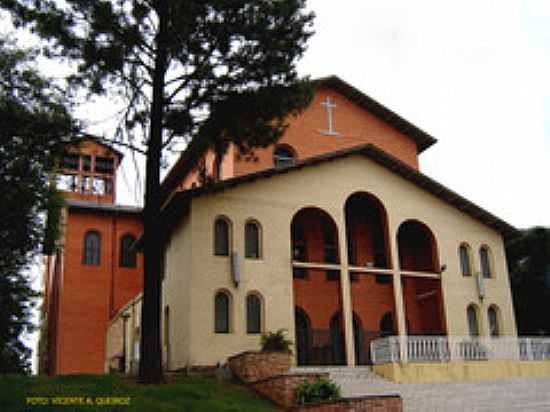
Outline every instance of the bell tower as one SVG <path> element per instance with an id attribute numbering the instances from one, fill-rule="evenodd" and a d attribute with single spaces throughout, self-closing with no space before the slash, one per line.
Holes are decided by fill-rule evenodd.
<path id="1" fill-rule="evenodd" d="M 123 157 L 122 153 L 92 137 L 86 137 L 67 147 L 57 169 L 56 178 L 57 189 L 64 193 L 65 198 L 106 204 L 114 204 L 116 200 L 116 171 Z"/>

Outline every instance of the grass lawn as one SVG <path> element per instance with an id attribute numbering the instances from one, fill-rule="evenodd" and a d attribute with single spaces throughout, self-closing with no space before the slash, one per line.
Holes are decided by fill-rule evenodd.
<path id="1" fill-rule="evenodd" d="M 172 383 L 161 385 L 140 385 L 128 382 L 116 376 L 69 375 L 52 378 L 42 377 L 10 376 L 0 376 L 0 411 L 5 412 L 69 412 L 74 411 L 87 412 L 92 411 L 109 412 L 113 411 L 128 412 L 152 412 L 156 411 L 201 412 L 247 412 L 278 411 L 270 403 L 257 397 L 242 386 L 206 378 L 180 378 Z"/>

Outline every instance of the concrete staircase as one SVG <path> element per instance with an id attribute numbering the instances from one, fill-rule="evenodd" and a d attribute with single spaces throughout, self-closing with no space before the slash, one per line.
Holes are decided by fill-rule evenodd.
<path id="1" fill-rule="evenodd" d="M 348 397 L 353 397 L 365 395 L 376 395 L 399 394 L 399 386 L 391 382 L 384 379 L 378 375 L 368 366 L 361 366 L 357 367 L 296 367 L 291 369 L 288 373 L 321 373 L 319 372 L 329 373 L 330 378 L 340 386 L 343 396 Z"/>

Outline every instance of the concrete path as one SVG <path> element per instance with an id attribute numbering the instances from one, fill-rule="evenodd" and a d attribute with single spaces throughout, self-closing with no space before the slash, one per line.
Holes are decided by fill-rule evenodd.
<path id="1" fill-rule="evenodd" d="M 532 412 L 550 411 L 550 379 L 515 379 L 492 381 L 445 383 L 435 384 L 396 384 L 385 380 L 373 373 L 369 367 L 343 368 L 345 367 L 317 368 L 296 368 L 292 371 L 309 372 L 329 372 L 332 379 L 340 385 L 343 396 L 355 396 L 371 394 L 393 394 L 398 393 L 402 396 L 405 412 L 462 412 L 466 411 L 479 412 L 517 412 L 521 411 Z"/>

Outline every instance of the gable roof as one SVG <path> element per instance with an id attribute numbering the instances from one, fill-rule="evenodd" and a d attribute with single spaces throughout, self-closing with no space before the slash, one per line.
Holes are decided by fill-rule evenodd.
<path id="1" fill-rule="evenodd" d="M 117 157 L 120 162 L 124 156 L 124 154 L 106 142 L 110 141 L 101 137 L 88 134 L 85 134 L 71 141 L 66 144 L 70 147 L 78 147 L 80 143 L 86 140 L 90 141 L 103 147 L 114 153 Z M 114 140 L 113 143 L 117 143 Z"/>
<path id="2" fill-rule="evenodd" d="M 419 154 L 437 142 L 436 139 L 386 107 L 343 80 L 334 75 L 315 80 L 318 86 L 328 87 L 338 92 L 352 101 L 364 109 L 390 125 L 400 132 L 414 140 Z"/>
<path id="3" fill-rule="evenodd" d="M 425 132 L 343 80 L 337 76 L 333 75 L 315 80 L 312 82 L 318 87 L 325 87 L 333 89 L 393 127 L 398 131 L 411 138 L 416 144 L 419 154 L 437 142 L 435 138 Z M 193 140 L 180 156 L 163 181 L 161 185 L 161 202 L 164 202 L 175 188 L 195 166 L 195 160 L 203 154 L 208 148 L 207 142 Z"/>
<path id="4" fill-rule="evenodd" d="M 443 201 L 498 232 L 505 238 L 511 237 L 519 233 L 516 228 L 431 178 L 371 144 L 364 144 L 350 148 L 332 152 L 298 161 L 294 164 L 289 166 L 267 169 L 217 182 L 209 185 L 191 189 L 177 193 L 163 210 L 163 223 L 168 224 L 178 219 L 179 215 L 188 208 L 192 198 L 218 192 L 261 179 L 265 179 L 322 163 L 346 157 L 352 155 L 362 155 L 368 158 Z"/>

